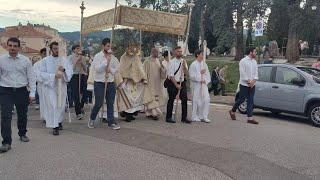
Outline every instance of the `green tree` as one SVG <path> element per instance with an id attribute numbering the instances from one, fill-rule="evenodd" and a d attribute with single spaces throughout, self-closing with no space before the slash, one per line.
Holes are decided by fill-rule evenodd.
<path id="1" fill-rule="evenodd" d="M 244 20 L 248 20 L 249 26 L 249 31 L 252 31 L 252 24 L 258 15 L 264 16 L 267 9 L 271 6 L 272 2 L 272 0 L 231 0 L 233 5 L 234 13 L 235 11 L 237 21 L 236 22 L 236 55 L 235 60 L 240 60 L 244 55 L 244 41 L 243 34 L 244 24 Z"/>
<path id="2" fill-rule="evenodd" d="M 232 14 L 233 10 L 232 10 L 230 1 L 220 0 L 198 0 L 195 5 L 191 19 L 191 24 L 189 42 L 189 51 L 194 53 L 194 50 L 198 49 L 198 43 L 200 35 L 200 27 L 201 23 L 200 19 L 204 4 L 206 4 L 207 8 L 205 15 L 205 21 L 204 25 L 205 37 L 208 43 L 208 48 L 214 51 L 215 53 L 220 54 L 230 50 L 232 46 L 234 37 L 233 19 Z"/>
<path id="3" fill-rule="evenodd" d="M 279 47 L 285 47 L 286 45 L 286 40 L 288 36 L 289 22 L 288 5 L 287 0 L 278 0 L 274 1 L 271 7 L 271 12 L 268 19 L 267 26 L 267 38 L 272 41 L 275 40 L 277 41 Z"/>

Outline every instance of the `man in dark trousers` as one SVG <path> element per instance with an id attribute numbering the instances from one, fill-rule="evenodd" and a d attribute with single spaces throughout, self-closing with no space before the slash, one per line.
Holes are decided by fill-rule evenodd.
<path id="1" fill-rule="evenodd" d="M 0 153 L 8 152 L 11 148 L 12 139 L 11 136 L 12 132 L 11 128 L 12 112 L 14 105 L 16 108 L 18 117 L 17 126 L 19 131 L 18 134 L 22 142 L 28 142 L 29 138 L 26 136 L 27 128 L 27 115 L 29 102 L 35 101 L 36 81 L 35 74 L 32 67 L 32 63 L 29 58 L 19 54 L 20 46 L 20 40 L 16 38 L 9 38 L 7 42 L 7 49 L 9 53 L 4 55 L 0 56 L 0 94 L 1 116 L 1 134 L 3 139 L 2 144 L 0 148 Z M 27 88 L 28 86 L 30 89 L 30 94 Z"/>
<path id="2" fill-rule="evenodd" d="M 167 105 L 167 107 L 166 122 L 171 123 L 175 123 L 176 121 L 172 119 L 174 101 L 180 90 L 180 92 L 179 96 L 181 100 L 182 112 L 181 122 L 186 123 L 191 123 L 191 121 L 187 119 L 187 99 L 188 101 L 187 93 L 187 89 L 185 75 L 189 74 L 188 73 L 188 69 L 186 61 L 182 58 L 182 48 L 178 46 L 178 47 L 175 48 L 175 58 L 170 61 L 169 62 L 167 71 L 167 75 L 170 80 L 170 82 L 168 85 L 167 90 L 169 98 Z"/>
<path id="3" fill-rule="evenodd" d="M 251 48 L 247 50 L 247 56 L 240 61 L 239 65 L 240 77 L 239 88 L 240 90 L 237 98 L 232 110 L 229 111 L 230 116 L 232 120 L 236 120 L 236 118 L 235 113 L 239 106 L 247 99 L 247 123 L 254 124 L 258 124 L 258 122 L 253 119 L 253 113 L 254 104 L 255 86 L 256 82 L 258 79 L 258 68 L 257 63 L 255 59 L 256 55 L 256 51 L 255 48 Z"/>
<path id="4" fill-rule="evenodd" d="M 81 120 L 83 117 L 84 111 L 83 111 L 85 95 L 87 79 L 86 72 L 87 69 L 85 57 L 84 59 L 80 45 L 73 45 L 72 50 L 73 54 L 68 57 L 70 62 L 73 66 L 73 75 L 70 82 L 71 86 L 71 89 L 75 105 L 75 109 L 76 115 L 78 120 Z"/>

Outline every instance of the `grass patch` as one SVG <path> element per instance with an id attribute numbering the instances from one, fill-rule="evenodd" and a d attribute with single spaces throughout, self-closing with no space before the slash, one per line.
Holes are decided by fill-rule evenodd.
<path id="1" fill-rule="evenodd" d="M 239 62 L 234 61 L 230 58 L 226 57 L 216 57 L 214 58 L 210 57 L 206 62 L 210 71 L 210 75 L 211 74 L 215 67 L 219 66 L 219 68 L 221 68 L 226 65 L 228 66 L 226 72 L 226 78 L 227 82 L 226 87 L 226 91 L 229 92 L 233 93 L 236 91 L 239 80 Z M 187 58 L 189 67 L 193 60 L 192 59 L 192 58 Z"/>

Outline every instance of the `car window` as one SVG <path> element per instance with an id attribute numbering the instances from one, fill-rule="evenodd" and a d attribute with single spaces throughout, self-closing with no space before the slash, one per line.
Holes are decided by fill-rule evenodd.
<path id="1" fill-rule="evenodd" d="M 292 81 L 295 77 L 296 78 L 302 79 L 303 77 L 295 71 L 290 69 L 281 67 L 277 67 L 275 82 L 276 83 L 282 84 L 293 85 Z"/>
<path id="2" fill-rule="evenodd" d="M 299 69 L 309 74 L 318 78 L 320 78 L 320 70 L 315 68 L 303 67 L 296 67 Z"/>
<path id="3" fill-rule="evenodd" d="M 266 67 L 259 67 L 258 71 L 258 75 L 259 79 L 258 81 L 265 82 L 271 82 L 271 79 L 272 67 L 264 66 Z"/>

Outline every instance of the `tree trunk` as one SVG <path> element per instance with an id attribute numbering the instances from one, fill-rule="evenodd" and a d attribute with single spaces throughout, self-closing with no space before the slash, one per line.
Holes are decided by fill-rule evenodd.
<path id="1" fill-rule="evenodd" d="M 296 2 L 289 5 L 289 12 L 288 10 L 290 21 L 289 25 L 288 40 L 286 53 L 286 57 L 289 63 L 294 63 L 299 60 L 299 55 L 300 57 L 299 50 L 299 40 L 298 36 L 299 16 L 299 5 L 300 5 L 296 0 Z"/>
<path id="2" fill-rule="evenodd" d="M 237 5 L 237 15 L 236 32 L 236 54 L 235 59 L 236 61 L 240 61 L 244 56 L 244 52 L 243 33 L 243 10 L 242 8 L 243 4 L 243 0 L 238 0 Z"/>
<path id="3" fill-rule="evenodd" d="M 253 30 L 252 25 L 253 21 L 250 17 L 250 19 L 248 23 L 248 29 L 246 43 L 246 48 L 250 48 L 252 45 L 252 34 Z"/>

